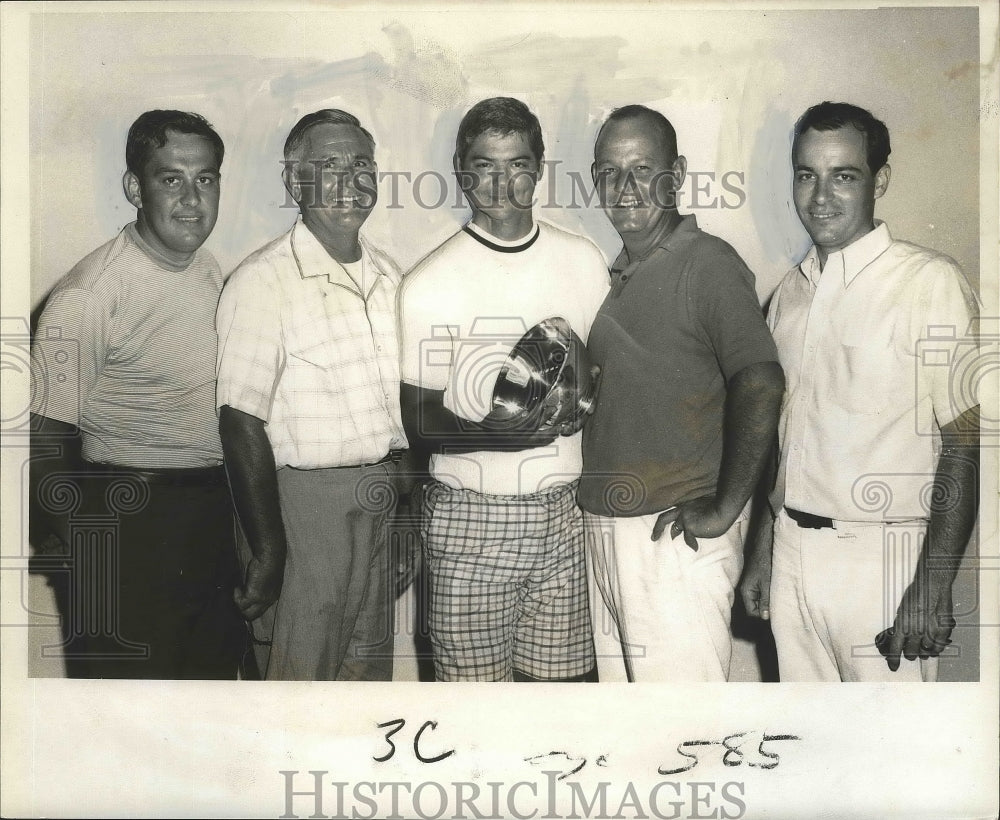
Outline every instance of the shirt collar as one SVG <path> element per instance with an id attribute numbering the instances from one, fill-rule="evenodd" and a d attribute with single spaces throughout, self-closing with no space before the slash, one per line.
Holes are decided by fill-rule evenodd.
<path id="1" fill-rule="evenodd" d="M 128 236 L 137 246 L 146 255 L 160 268 L 175 272 L 183 272 L 192 264 L 198 251 L 193 252 L 188 260 L 183 263 L 177 263 L 162 254 L 142 237 L 137 228 L 137 221 L 127 224 L 124 230 Z"/>
<path id="2" fill-rule="evenodd" d="M 539 238 L 540 230 L 538 223 L 533 221 L 531 229 L 525 236 L 515 240 L 504 240 L 497 237 L 485 229 L 469 221 L 462 229 L 482 244 L 494 250 L 510 253 L 518 252 L 529 248 Z"/>
<path id="3" fill-rule="evenodd" d="M 694 214 L 682 215 L 679 222 L 670 230 L 661 229 L 661 233 L 651 251 L 644 258 L 634 261 L 639 262 L 650 257 L 655 250 L 660 249 L 670 252 L 675 251 L 680 243 L 686 240 L 692 234 L 698 230 L 697 220 Z M 613 270 L 621 270 L 630 264 L 624 246 L 612 267 Z"/>
<path id="4" fill-rule="evenodd" d="M 829 255 L 825 268 L 830 269 L 833 261 L 833 270 L 842 267 L 845 287 L 849 286 L 864 269 L 890 247 L 892 239 L 886 224 L 876 219 L 874 229 L 840 251 Z M 818 284 L 821 273 L 817 248 L 813 245 L 799 266 L 800 272 L 815 285 Z"/>
<path id="5" fill-rule="evenodd" d="M 325 275 L 331 283 L 356 291 L 357 286 L 342 265 L 332 258 L 320 242 L 299 217 L 292 231 L 291 243 L 292 251 L 298 265 L 300 276 L 304 279 Z M 361 238 L 362 256 L 366 263 L 366 268 L 381 277 L 386 275 L 379 266 L 373 263 L 365 241 Z"/>

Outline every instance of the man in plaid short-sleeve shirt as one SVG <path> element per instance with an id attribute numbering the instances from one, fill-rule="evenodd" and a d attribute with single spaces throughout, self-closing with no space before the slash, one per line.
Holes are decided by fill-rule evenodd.
<path id="1" fill-rule="evenodd" d="M 246 572 L 236 601 L 252 625 L 259 671 L 268 679 L 315 680 L 346 679 L 389 680 L 392 672 L 391 602 L 387 582 L 387 530 L 400 449 L 407 445 L 399 417 L 395 298 L 400 275 L 391 260 L 358 235 L 376 200 L 374 140 L 353 115 L 329 108 L 303 117 L 285 141 L 285 184 L 302 212 L 292 229 L 242 262 L 225 286 L 218 310 L 219 354 L 217 403 L 228 471 L 242 530 L 240 544 Z"/>

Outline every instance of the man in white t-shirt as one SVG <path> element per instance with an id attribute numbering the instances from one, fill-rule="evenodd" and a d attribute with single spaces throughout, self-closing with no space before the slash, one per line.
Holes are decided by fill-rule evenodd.
<path id="1" fill-rule="evenodd" d="M 410 445 L 430 454 L 431 482 L 425 494 L 422 534 L 430 579 L 429 624 L 438 680 L 596 680 L 585 572 L 583 525 L 574 494 L 582 465 L 579 427 L 536 429 L 538 418 L 530 417 L 517 427 L 498 430 L 490 405 L 497 374 L 513 346 L 527 330 L 546 318 L 563 317 L 584 342 L 609 286 L 604 258 L 590 241 L 533 218 L 530 202 L 541 174 L 544 148 L 539 121 L 523 103 L 511 98 L 491 98 L 474 105 L 459 126 L 454 164 L 473 213 L 472 221 L 423 260 L 404 280 L 400 290 L 401 410 Z"/>

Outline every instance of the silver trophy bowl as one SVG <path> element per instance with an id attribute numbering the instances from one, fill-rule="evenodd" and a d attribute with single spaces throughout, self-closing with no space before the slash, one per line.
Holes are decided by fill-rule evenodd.
<path id="1" fill-rule="evenodd" d="M 596 382 L 591 373 L 591 361 L 585 345 L 563 317 L 552 317 L 537 324 L 526 332 L 511 351 L 497 378 L 493 393 L 491 417 L 504 421 L 513 421 L 533 413 L 540 405 L 546 408 L 541 415 L 540 429 L 561 424 L 582 413 L 590 412 L 596 393 Z"/>

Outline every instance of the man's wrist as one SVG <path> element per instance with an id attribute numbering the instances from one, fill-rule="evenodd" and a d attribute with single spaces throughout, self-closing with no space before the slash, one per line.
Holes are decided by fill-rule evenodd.
<path id="1" fill-rule="evenodd" d="M 735 521 L 742 511 L 746 503 L 746 499 L 742 500 L 729 498 L 720 494 L 716 499 L 717 509 L 721 518 L 731 523 Z"/>
<path id="2" fill-rule="evenodd" d="M 939 591 L 951 590 L 957 576 L 959 559 L 955 558 L 943 558 L 935 560 L 933 566 L 928 567 L 924 564 L 918 564 L 915 580 L 923 579 L 931 589 Z"/>
<path id="3" fill-rule="evenodd" d="M 254 551 L 254 556 L 258 566 L 264 571 L 271 572 L 283 571 L 286 557 L 287 549 L 284 544 L 277 545 L 273 543 Z"/>

